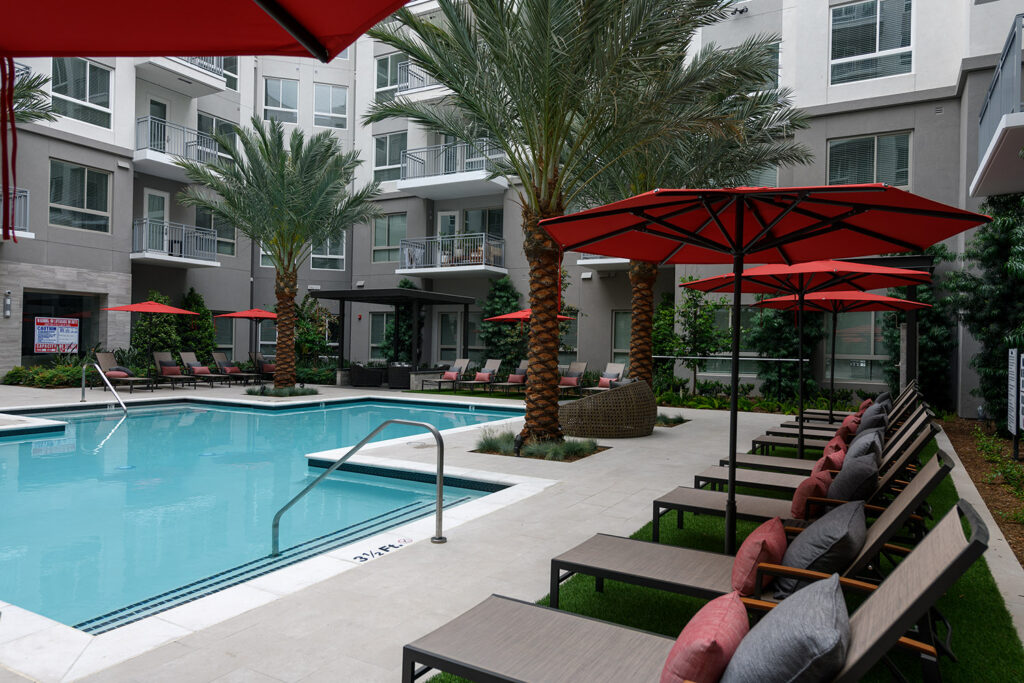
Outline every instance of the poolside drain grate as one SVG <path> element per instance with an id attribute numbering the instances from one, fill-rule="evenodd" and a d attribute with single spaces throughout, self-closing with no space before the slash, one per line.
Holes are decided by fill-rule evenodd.
<path id="1" fill-rule="evenodd" d="M 435 501 L 409 504 L 285 549 L 276 557 L 265 556 L 82 622 L 75 624 L 75 628 L 90 634 L 98 635 L 256 578 L 323 553 L 370 537 L 386 529 L 424 517 L 435 509 Z M 444 505 L 446 509 L 471 499 L 467 496 L 452 500 Z"/>

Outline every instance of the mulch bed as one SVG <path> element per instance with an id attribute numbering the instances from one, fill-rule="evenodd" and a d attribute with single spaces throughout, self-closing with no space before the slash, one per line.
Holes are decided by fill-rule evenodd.
<path id="1" fill-rule="evenodd" d="M 954 420 L 939 422 L 952 443 L 957 453 L 1020 563 L 1024 566 L 1024 525 L 1009 520 L 1005 516 L 1020 510 L 1024 505 L 1024 501 L 1016 497 L 1002 485 L 1001 480 L 989 481 L 991 466 L 979 453 L 973 434 L 975 427 L 980 426 L 988 435 L 994 432 L 994 426 L 990 422 L 960 418 Z"/>

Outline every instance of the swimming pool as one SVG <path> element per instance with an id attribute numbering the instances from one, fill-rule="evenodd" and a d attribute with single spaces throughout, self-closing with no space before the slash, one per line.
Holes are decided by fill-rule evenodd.
<path id="1" fill-rule="evenodd" d="M 281 410 L 198 403 L 132 407 L 123 421 L 121 412 L 87 410 L 33 415 L 67 422 L 65 432 L 0 437 L 0 489 L 4 502 L 0 518 L 0 599 L 91 633 L 100 633 L 434 512 L 434 483 L 385 475 L 362 468 L 334 473 L 282 517 L 280 558 L 268 559 L 272 515 L 320 472 L 307 466 L 306 453 L 352 445 L 381 422 L 394 417 L 427 422 L 442 430 L 522 415 L 520 411 L 441 404 L 364 400 Z M 445 506 L 454 505 L 497 489 L 445 478 Z M 388 439 L 424 433 L 412 426 L 392 425 L 377 438 Z"/>

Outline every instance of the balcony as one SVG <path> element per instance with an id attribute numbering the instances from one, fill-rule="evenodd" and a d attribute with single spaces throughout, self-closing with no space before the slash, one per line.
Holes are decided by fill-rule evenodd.
<path id="1" fill-rule="evenodd" d="M 204 229 L 199 227 L 144 218 L 138 218 L 133 223 L 131 259 L 133 263 L 140 263 L 179 268 L 206 267 L 219 267 L 216 252 L 217 235 L 215 231 Z"/>
<path id="2" fill-rule="evenodd" d="M 628 271 L 630 263 L 628 259 L 580 253 L 575 265 L 600 272 L 611 271 Z"/>
<path id="3" fill-rule="evenodd" d="M 502 193 L 509 185 L 504 177 L 490 179 L 490 175 L 504 156 L 494 144 L 484 139 L 471 145 L 464 143 L 452 143 L 403 151 L 401 159 L 401 177 L 397 182 L 397 189 L 428 199 L 434 200 L 462 198 Z"/>
<path id="4" fill-rule="evenodd" d="M 14 78 L 16 81 L 29 76 L 31 73 L 31 68 L 27 65 L 15 62 Z"/>
<path id="5" fill-rule="evenodd" d="M 987 196 L 1024 191 L 1024 161 L 1019 156 L 1019 152 L 1024 146 L 1024 91 L 1022 87 L 1022 28 L 1024 24 L 1024 14 L 1017 14 L 997 65 L 993 79 L 982 106 L 979 123 L 979 166 L 970 188 L 971 196 Z"/>
<path id="6" fill-rule="evenodd" d="M 34 234 L 30 231 L 29 212 L 29 205 L 30 195 L 29 190 L 21 188 L 15 188 L 10 190 L 8 195 L 13 203 L 14 215 L 13 227 L 18 238 L 33 238 Z M 6 210 L 5 202 L 0 201 L 0 210 Z"/>
<path id="7" fill-rule="evenodd" d="M 223 69 L 223 57 L 148 57 L 135 59 L 136 75 L 145 80 L 193 98 L 224 91 L 227 87 Z"/>
<path id="8" fill-rule="evenodd" d="M 398 93 L 404 94 L 410 91 L 439 86 L 439 82 L 431 76 L 414 66 L 408 61 L 398 63 L 398 84 L 397 89 Z"/>
<path id="9" fill-rule="evenodd" d="M 184 183 L 189 182 L 183 170 L 174 163 L 175 156 L 195 161 L 211 164 L 217 160 L 219 148 L 215 140 L 210 136 L 197 130 L 171 123 L 155 117 L 145 116 L 136 120 L 136 150 L 134 156 L 136 171 Z"/>
<path id="10" fill-rule="evenodd" d="M 508 273 L 504 263 L 504 240 L 482 233 L 403 239 L 400 244 L 399 255 L 399 266 L 395 274 L 435 278 L 452 278 L 473 276 L 500 277 Z"/>

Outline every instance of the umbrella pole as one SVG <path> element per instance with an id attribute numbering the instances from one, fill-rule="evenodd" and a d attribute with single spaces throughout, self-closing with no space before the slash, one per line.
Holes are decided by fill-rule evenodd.
<path id="1" fill-rule="evenodd" d="M 741 313 L 740 309 L 743 265 L 743 254 L 738 252 L 733 258 L 734 286 L 733 290 L 731 368 L 730 421 L 728 458 L 729 462 L 726 512 L 725 517 L 726 532 L 725 553 L 729 555 L 735 554 L 736 544 L 736 464 L 738 413 L 739 354 L 741 323 Z M 737 229 L 736 244 L 742 244 L 742 219 L 743 213 L 742 209 L 737 212 Z"/>
<path id="2" fill-rule="evenodd" d="M 833 306 L 832 317 L 831 361 L 830 376 L 830 389 L 829 412 L 829 424 L 833 424 L 834 394 L 835 364 L 836 333 L 837 335 L 837 311 Z"/>
<path id="3" fill-rule="evenodd" d="M 804 313 L 803 309 L 805 294 L 803 274 L 799 278 L 798 307 L 797 311 L 798 323 L 798 380 L 799 384 L 798 397 L 798 458 L 804 458 L 804 407 L 805 395 L 803 347 L 804 333 Z"/>

